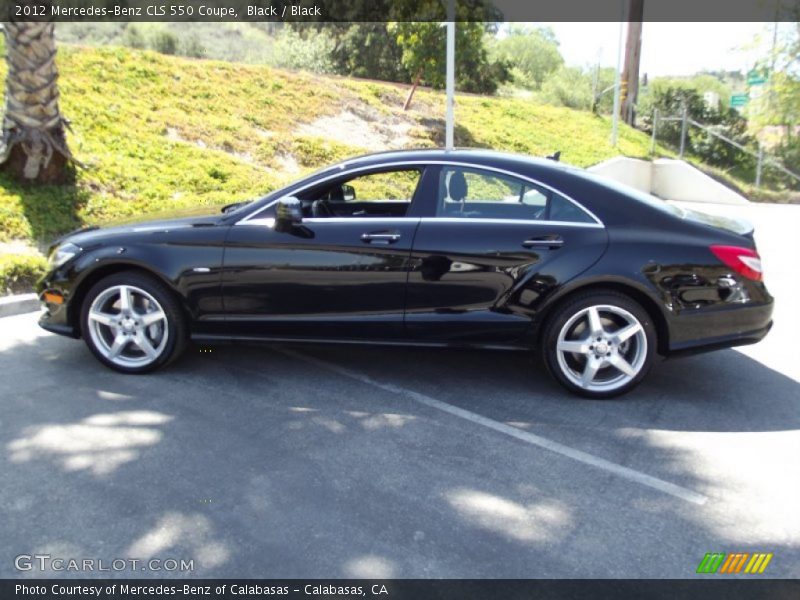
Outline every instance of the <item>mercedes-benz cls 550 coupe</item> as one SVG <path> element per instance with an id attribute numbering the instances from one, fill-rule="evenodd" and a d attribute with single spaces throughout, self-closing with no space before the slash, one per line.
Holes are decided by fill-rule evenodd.
<path id="1" fill-rule="evenodd" d="M 471 346 L 536 351 L 553 377 L 568 390 L 586 397 L 605 398 L 629 391 L 644 378 L 657 356 L 669 356 L 758 342 L 770 331 L 773 300 L 765 287 L 751 227 L 743 222 L 691 212 L 583 170 L 550 160 L 479 150 L 419 150 L 373 154 L 332 165 L 259 199 L 230 205 L 218 214 L 77 231 L 57 241 L 50 251 L 50 269 L 38 286 L 44 309 L 40 323 L 46 330 L 84 340 L 96 357 L 110 368 L 127 373 L 145 373 L 177 359 L 190 340 L 207 344 L 219 341 L 320 341 L 437 346 Z"/>

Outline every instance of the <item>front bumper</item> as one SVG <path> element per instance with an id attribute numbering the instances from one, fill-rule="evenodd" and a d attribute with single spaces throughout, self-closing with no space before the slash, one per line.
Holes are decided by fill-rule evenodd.
<path id="1" fill-rule="evenodd" d="M 44 329 L 50 332 L 74 338 L 80 338 L 80 330 L 71 321 L 67 302 L 61 290 L 48 287 L 41 285 L 39 291 L 39 297 L 44 309 L 38 323 Z M 58 296 L 63 299 L 60 303 L 48 301 L 47 297 Z"/>

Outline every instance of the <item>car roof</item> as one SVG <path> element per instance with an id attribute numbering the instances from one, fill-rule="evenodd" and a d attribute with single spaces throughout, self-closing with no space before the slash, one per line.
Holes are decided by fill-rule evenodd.
<path id="1" fill-rule="evenodd" d="M 425 149 L 392 150 L 362 155 L 344 160 L 337 165 L 341 168 L 347 168 L 353 166 L 377 166 L 384 163 L 401 162 L 405 161 L 414 162 L 440 161 L 447 162 L 461 162 L 497 166 L 533 166 L 560 171 L 569 170 L 580 170 L 575 167 L 549 159 L 493 150 L 472 148 L 458 148 L 449 150 L 441 148 L 429 148 Z"/>

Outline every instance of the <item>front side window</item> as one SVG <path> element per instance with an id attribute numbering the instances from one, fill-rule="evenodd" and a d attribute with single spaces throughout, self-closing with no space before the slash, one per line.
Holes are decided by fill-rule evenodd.
<path id="1" fill-rule="evenodd" d="M 440 171 L 437 216 L 449 217 L 503 219 L 514 220 L 550 220 L 583 223 L 594 223 L 592 217 L 562 195 L 524 180 L 507 175 L 485 170 L 461 167 L 445 167 Z"/>
<path id="2" fill-rule="evenodd" d="M 357 175 L 349 179 L 337 181 L 329 185 L 311 191 L 304 199 L 310 203 L 308 209 L 312 217 L 401 217 L 406 216 L 421 177 L 421 169 L 402 169 L 397 170 Z"/>
<path id="3" fill-rule="evenodd" d="M 416 170 L 403 170 L 369 174 L 356 177 L 344 183 L 345 191 L 342 201 L 349 202 L 404 202 L 410 204 L 414 194 L 420 178 L 420 172 Z"/>

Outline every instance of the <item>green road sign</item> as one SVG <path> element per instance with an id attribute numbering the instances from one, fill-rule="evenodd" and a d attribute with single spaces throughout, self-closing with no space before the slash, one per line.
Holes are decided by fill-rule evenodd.
<path id="1" fill-rule="evenodd" d="M 730 98 L 730 107 L 742 107 L 748 104 L 749 98 L 747 94 L 733 94 Z"/>
<path id="2" fill-rule="evenodd" d="M 766 83 L 767 79 L 763 74 L 755 70 L 751 70 L 747 76 L 747 81 L 748 85 L 753 86 L 762 85 Z"/>

